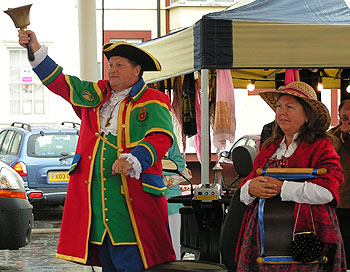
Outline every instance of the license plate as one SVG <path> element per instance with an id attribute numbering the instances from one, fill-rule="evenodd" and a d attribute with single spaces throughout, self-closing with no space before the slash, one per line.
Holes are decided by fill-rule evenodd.
<path id="1" fill-rule="evenodd" d="M 65 182 L 69 181 L 69 176 L 68 172 L 49 172 L 49 181 L 52 182 Z"/>

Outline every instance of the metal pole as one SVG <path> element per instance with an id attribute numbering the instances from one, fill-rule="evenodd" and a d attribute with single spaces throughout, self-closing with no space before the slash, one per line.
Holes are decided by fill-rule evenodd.
<path id="1" fill-rule="evenodd" d="M 161 30 L 160 15 L 160 0 L 157 0 L 157 37 L 159 38 L 161 35 Z"/>
<path id="2" fill-rule="evenodd" d="M 78 0 L 78 8 L 79 30 L 80 71 L 80 78 L 84 80 L 94 81 L 98 81 L 97 62 L 97 45 L 96 22 L 96 0 Z"/>
<path id="3" fill-rule="evenodd" d="M 209 184 L 209 156 L 210 152 L 209 147 L 209 141 L 210 137 L 209 124 L 208 119 L 209 121 L 209 76 L 208 69 L 202 69 L 201 72 L 201 184 Z"/>

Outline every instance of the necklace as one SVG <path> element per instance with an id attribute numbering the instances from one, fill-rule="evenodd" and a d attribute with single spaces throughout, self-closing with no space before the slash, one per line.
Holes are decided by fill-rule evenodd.
<path id="1" fill-rule="evenodd" d="M 111 124 L 110 122 L 112 118 L 113 113 L 116 107 L 121 101 L 119 101 L 116 103 L 115 104 L 110 112 L 109 116 L 106 121 L 105 126 L 106 127 L 110 126 Z"/>

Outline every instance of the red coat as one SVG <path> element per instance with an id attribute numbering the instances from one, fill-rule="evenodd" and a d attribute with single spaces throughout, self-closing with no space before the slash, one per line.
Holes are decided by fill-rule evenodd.
<path id="1" fill-rule="evenodd" d="M 343 181 L 342 169 L 340 163 L 340 159 L 330 139 L 328 138 L 316 140 L 312 145 L 305 142 L 300 143 L 296 150 L 288 159 L 288 167 L 293 168 L 323 168 L 327 169 L 327 173 L 305 181 L 317 184 L 328 189 L 334 195 L 334 199 L 331 203 L 327 204 L 336 207 L 339 200 L 338 188 Z M 326 208 L 325 205 L 311 205 L 316 231 L 322 242 L 333 243 L 339 238 L 335 236 L 334 226 L 331 221 Z M 263 169 L 269 159 L 276 151 L 282 139 L 276 144 L 271 144 L 264 147 L 258 154 L 254 161 L 253 170 L 248 177 L 245 178 L 241 185 L 242 186 L 247 181 L 257 176 L 256 171 L 259 167 Z M 300 213 L 298 221 L 298 229 L 312 229 L 309 210 L 308 205 L 301 205 Z M 253 204 L 247 211 L 245 218 L 249 217 L 249 213 L 252 209 Z M 294 214 L 294 218 L 296 217 L 297 205 L 295 205 Z"/>
<path id="2" fill-rule="evenodd" d="M 168 231 L 167 203 L 163 193 L 166 189 L 161 177 L 162 170 L 160 160 L 171 146 L 172 140 L 170 103 L 168 97 L 162 93 L 148 88 L 141 79 L 132 89 L 129 96 L 121 103 L 118 120 L 117 153 L 133 153 L 141 163 L 143 171 L 139 180 L 122 176 L 123 189 L 135 236 L 145 268 L 157 264 L 176 259 Z M 76 78 L 63 75 L 62 69 L 48 57 L 34 70 L 49 89 L 71 103 L 75 111 L 81 119 L 81 129 L 75 157 L 73 162 L 62 221 L 60 238 L 56 257 L 84 264 L 98 265 L 99 261 L 95 246 L 89 243 L 89 239 L 92 209 L 91 204 L 91 184 L 95 158 L 100 140 L 100 131 L 99 109 L 111 95 L 111 91 L 108 85 L 108 81 L 100 81 L 96 83 L 81 81 Z M 158 109 L 162 113 L 161 116 L 155 116 Z M 157 125 L 149 127 L 152 122 Z"/>

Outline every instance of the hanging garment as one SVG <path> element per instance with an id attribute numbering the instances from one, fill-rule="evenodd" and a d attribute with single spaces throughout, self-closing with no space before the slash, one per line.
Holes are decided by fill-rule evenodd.
<path id="1" fill-rule="evenodd" d="M 229 70 L 217 70 L 216 91 L 216 102 L 215 119 L 214 126 L 213 143 L 216 148 L 220 150 L 225 149 L 226 145 L 226 139 L 232 143 L 234 142 L 235 130 L 236 126 L 235 113 L 234 88 L 232 80 L 231 71 Z"/>
<path id="2" fill-rule="evenodd" d="M 183 106 L 182 110 L 183 116 L 183 124 L 184 134 L 188 136 L 192 136 L 196 134 L 197 132 L 196 124 L 195 105 L 195 84 L 194 75 L 195 74 L 191 73 L 185 75 L 183 85 L 182 92 Z"/>

